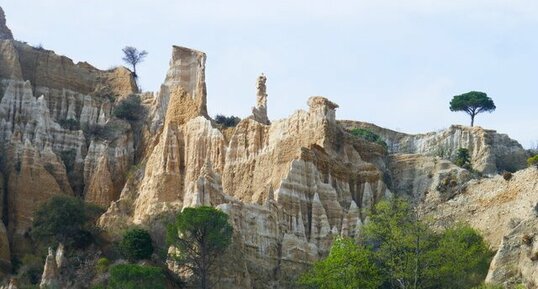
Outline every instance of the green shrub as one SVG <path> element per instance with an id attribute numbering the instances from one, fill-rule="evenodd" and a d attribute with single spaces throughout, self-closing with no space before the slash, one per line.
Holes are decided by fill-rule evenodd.
<path id="1" fill-rule="evenodd" d="M 51 198 L 39 207 L 34 214 L 34 219 L 30 233 L 33 240 L 44 247 L 55 246 L 59 243 L 63 243 L 67 247 L 83 248 L 94 242 L 94 233 L 96 229 L 93 223 L 100 214 L 102 210 L 95 206 L 87 203 L 78 198 L 64 195 L 59 195 Z"/>
<path id="2" fill-rule="evenodd" d="M 233 116 L 226 116 L 218 114 L 215 117 L 215 121 L 216 123 L 224 126 L 225 127 L 235 127 L 241 120 L 240 118 L 232 115 Z"/>
<path id="3" fill-rule="evenodd" d="M 67 172 L 70 172 L 74 170 L 76 157 L 76 150 L 74 149 L 69 149 L 60 152 L 60 157 L 62 160 L 65 166 Z"/>
<path id="4" fill-rule="evenodd" d="M 120 101 L 113 111 L 113 115 L 119 119 L 123 119 L 129 121 L 136 121 L 141 120 L 143 116 L 145 111 L 141 103 L 140 95 L 131 95 L 126 98 Z"/>
<path id="5" fill-rule="evenodd" d="M 160 268 L 151 266 L 144 266 L 132 264 L 118 264 L 120 265 L 115 265 L 110 268 L 110 276 L 108 289 L 165 289 L 165 276 L 163 272 Z"/>
<path id="6" fill-rule="evenodd" d="M 468 149 L 464 148 L 459 148 L 457 152 L 456 159 L 455 157 L 454 164 L 456 164 L 456 165 L 469 170 L 472 170 L 471 162 L 470 161 L 470 157 Z"/>
<path id="7" fill-rule="evenodd" d="M 527 161 L 529 166 L 536 166 L 538 169 L 538 155 L 535 155 L 535 156 L 528 158 L 528 160 Z"/>
<path id="8" fill-rule="evenodd" d="M 486 284 L 481 284 L 481 285 L 471 288 L 474 289 L 503 289 L 504 287 L 500 285 Z"/>
<path id="9" fill-rule="evenodd" d="M 103 273 L 108 271 L 110 264 L 111 263 L 109 259 L 105 257 L 101 257 L 103 258 L 99 258 L 96 263 L 96 271 L 100 273 Z"/>
<path id="10" fill-rule="evenodd" d="M 154 249 L 152 244 L 152 240 L 150 234 L 146 230 L 134 228 L 126 231 L 123 235 L 123 237 L 119 245 L 120 251 L 122 255 L 126 258 L 131 261 L 136 261 L 144 259 L 149 259 L 152 254 Z"/>
<path id="11" fill-rule="evenodd" d="M 70 118 L 68 119 L 62 119 L 58 120 L 59 125 L 63 128 L 69 130 L 79 130 L 80 128 L 80 124 L 77 120 Z"/>
<path id="12" fill-rule="evenodd" d="M 385 141 L 378 135 L 374 133 L 369 130 L 361 128 L 355 128 L 351 130 L 348 132 L 354 136 L 359 137 L 368 141 L 376 143 L 383 146 L 383 147 L 387 148 L 387 145 Z"/>

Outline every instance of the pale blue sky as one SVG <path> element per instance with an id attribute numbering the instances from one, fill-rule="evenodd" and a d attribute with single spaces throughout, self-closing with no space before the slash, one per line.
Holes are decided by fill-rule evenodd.
<path id="1" fill-rule="evenodd" d="M 0 0 L 15 38 L 33 44 L 38 44 L 79 61 L 87 61 L 102 69 L 121 64 L 122 46 L 131 45 L 149 51 L 146 61 L 139 66 L 142 89 L 156 91 L 164 79 L 173 44 L 189 47 L 207 52 L 208 109 L 211 115 L 218 113 L 248 116 L 255 101 L 255 79 L 262 71 L 268 75 L 269 117 L 275 119 L 286 117 L 299 108 L 306 108 L 306 100 L 313 95 L 323 95 L 340 105 L 336 118 L 373 122 L 381 126 L 410 133 L 425 132 L 445 128 L 454 123 L 469 124 L 469 117 L 463 113 L 450 112 L 447 105 L 452 96 L 472 90 L 484 91 L 496 102 L 497 112 L 477 116 L 477 125 L 508 134 L 528 147 L 538 142 L 538 1 L 534 0 L 391 0 L 295 0 L 269 0 L 265 1 L 247 0 L 127 0 Z"/>

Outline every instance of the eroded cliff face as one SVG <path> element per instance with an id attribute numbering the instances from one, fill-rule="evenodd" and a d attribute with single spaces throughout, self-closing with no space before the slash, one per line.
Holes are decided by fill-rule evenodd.
<path id="1" fill-rule="evenodd" d="M 70 59 L 40 48 L 35 48 L 8 38 L 0 41 L 0 142 L 1 170 L 3 178 L 2 204 L 7 204 L 2 219 L 6 225 L 12 253 L 17 254 L 26 250 L 28 243 L 25 235 L 32 221 L 32 215 L 37 206 L 57 194 L 77 195 L 105 207 L 118 198 L 125 181 L 124 174 L 133 163 L 133 139 L 130 125 L 124 121 L 115 119 L 111 114 L 114 100 L 136 92 L 137 88 L 130 72 L 123 67 L 103 72 L 86 63 L 74 64 Z"/>
<path id="2" fill-rule="evenodd" d="M 526 160 L 529 156 L 527 151 L 516 141 L 504 134 L 500 134 L 493 130 L 489 130 L 478 127 L 469 127 L 458 125 L 453 125 L 446 129 L 440 131 L 423 134 L 412 135 L 398 132 L 387 129 L 366 122 L 344 121 L 339 122 L 347 129 L 358 128 L 365 128 L 379 135 L 387 143 L 389 152 L 393 154 L 420 154 L 432 156 L 437 156 L 444 159 L 454 159 L 459 148 L 465 148 L 469 150 L 473 169 L 485 174 L 493 175 L 499 172 L 508 171 L 512 172 L 522 169 L 526 167 Z"/>
<path id="3" fill-rule="evenodd" d="M 474 169 L 492 175 L 499 171 L 520 169 L 525 166 L 526 153 L 516 141 L 490 130 L 457 126 L 438 132 L 420 135 L 407 135 L 365 123 L 336 120 L 337 105 L 324 97 L 310 97 L 305 110 L 299 110 L 287 118 L 270 122 L 268 118 L 266 76 L 262 74 L 257 81 L 252 115 L 245 118 L 234 128 L 223 128 L 208 116 L 206 104 L 205 53 L 174 45 L 169 70 L 159 92 L 138 94 L 147 113 L 135 124 L 114 117 L 113 110 L 118 101 L 138 91 L 130 71 L 122 67 L 103 72 L 86 63 L 75 64 L 68 58 L 12 40 L 0 9 L 0 212 L 0 269 L 9 268 L 11 254 L 17 255 L 29 250 L 26 234 L 37 206 L 57 194 L 76 195 L 107 209 L 98 223 L 113 240 L 126 228 L 136 225 L 148 228 L 157 244 L 164 248 L 164 234 L 167 222 L 184 207 L 206 205 L 218 207 L 229 215 L 234 228 L 233 244 L 221 260 L 219 288 L 294 288 L 294 279 L 314 262 L 327 254 L 335 235 L 358 237 L 368 212 L 379 199 L 394 195 L 411 197 L 422 202 L 420 209 L 440 226 L 457 221 L 466 221 L 483 232 L 493 248 L 501 248 L 487 280 L 498 282 L 508 274 L 517 274 L 533 282 L 535 275 L 527 269 L 528 257 L 535 253 L 532 245 L 515 250 L 518 236 L 532 229 L 537 188 L 536 169 L 517 172 L 509 182 L 499 177 L 475 180 L 470 172 L 456 166 L 449 161 L 461 147 L 470 149 Z M 382 146 L 351 135 L 346 130 L 355 127 L 366 128 L 380 135 L 388 143 L 388 150 Z M 169 260 L 170 269 L 177 269 L 177 264 Z M 44 280 L 53 280 L 51 272 Z"/>
<path id="4" fill-rule="evenodd" d="M 226 136 L 207 115 L 204 75 L 205 54 L 174 46 L 172 59 L 167 77 L 153 104 L 150 128 L 156 132 L 143 164 L 132 181 L 125 186 L 118 201 L 113 204 L 100 220 L 101 226 L 112 233 L 132 223 L 144 225 L 153 224 L 158 215 L 177 213 L 182 207 L 204 205 L 218 206 L 231 215 L 236 233 L 236 246 L 243 248 L 244 258 L 236 261 L 244 265 L 230 267 L 229 276 L 244 276 L 230 281 L 221 288 L 237 288 L 251 284 L 256 288 L 285 288 L 288 281 L 306 266 L 326 254 L 334 235 L 357 236 L 367 211 L 377 201 L 389 193 L 383 177 L 385 151 L 383 147 L 351 136 L 336 123 L 335 112 L 337 105 L 322 97 L 313 97 L 308 100 L 309 111 L 300 110 L 288 118 L 269 124 L 264 113 L 266 103 L 265 87 L 261 93 L 259 84 L 256 115 L 244 119 Z"/>

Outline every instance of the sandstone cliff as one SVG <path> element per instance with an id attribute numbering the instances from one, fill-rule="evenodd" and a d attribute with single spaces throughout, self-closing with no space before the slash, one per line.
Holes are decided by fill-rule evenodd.
<path id="1" fill-rule="evenodd" d="M 7 204 L 2 219 L 6 225 L 12 253 L 24 252 L 27 242 L 25 233 L 30 225 L 33 212 L 39 204 L 56 194 L 85 196 L 89 200 L 105 207 L 117 198 L 125 180 L 123 177 L 133 162 L 134 145 L 129 124 L 113 118 L 111 114 L 114 100 L 136 92 L 137 88 L 130 72 L 123 67 L 103 72 L 86 63 L 74 64 L 70 59 L 41 48 L 35 48 L 8 38 L 0 41 L 0 144 L 1 167 L 5 188 L 2 192 L 2 205 Z M 94 133 L 97 128 L 107 135 Z"/>
<path id="2" fill-rule="evenodd" d="M 500 134 L 493 130 L 489 130 L 478 127 L 469 127 L 458 125 L 453 125 L 446 129 L 440 131 L 423 134 L 412 135 L 398 132 L 383 128 L 366 122 L 342 121 L 341 123 L 346 129 L 359 128 L 367 129 L 379 135 L 387 143 L 389 152 L 395 154 L 399 153 L 408 154 L 423 154 L 431 156 L 437 156 L 446 159 L 454 159 L 459 148 L 467 148 L 469 151 L 473 168 L 481 173 L 493 175 L 499 172 L 508 171 L 512 172 L 526 167 L 526 159 L 529 157 L 527 151 L 516 141 L 504 134 Z"/>
<path id="3" fill-rule="evenodd" d="M 536 250 L 534 245 L 517 245 L 521 235 L 532 235 L 535 225 L 536 196 L 538 189 L 536 170 L 530 169 L 517 172 L 509 182 L 494 174 L 503 170 L 513 171 L 525 167 L 526 153 L 516 141 L 490 130 L 457 126 L 438 132 L 416 135 L 403 134 L 366 123 L 336 120 L 337 104 L 321 96 L 309 97 L 306 109 L 297 111 L 285 119 L 270 121 L 267 115 L 267 77 L 262 74 L 257 81 L 252 113 L 233 128 L 223 128 L 208 116 L 205 76 L 206 55 L 202 52 L 178 46 L 173 47 L 169 70 L 159 92 L 139 94 L 130 71 L 124 68 L 102 71 L 86 63 L 73 63 L 69 58 L 13 40 L 0 8 L 0 201 L 0 270 L 9 271 L 11 255 L 20 255 L 29 250 L 27 235 L 33 212 L 39 204 L 58 194 L 76 195 L 107 209 L 98 222 L 112 240 L 117 238 L 125 228 L 136 225 L 148 228 L 157 244 L 165 250 L 164 237 L 166 222 L 184 207 L 205 205 L 216 206 L 228 214 L 234 227 L 233 243 L 219 267 L 223 277 L 218 288 L 294 288 L 294 279 L 313 262 L 326 255 L 335 235 L 357 237 L 371 207 L 382 198 L 394 195 L 411 197 L 422 202 L 420 208 L 440 227 L 450 222 L 464 221 L 481 230 L 493 248 L 500 248 L 487 280 L 504 283 L 512 275 L 530 284 L 537 278 L 529 262 Z M 138 95 L 146 112 L 140 121 L 135 122 L 118 119 L 113 112 L 118 103 L 132 94 Z M 474 180 L 472 173 L 449 162 L 461 147 L 469 148 L 474 169 L 493 177 Z M 357 127 L 373 131 L 385 140 L 388 148 L 352 135 L 346 131 Z M 51 251 L 43 279 L 45 285 L 56 282 L 60 266 Z M 171 269 L 178 269 L 170 259 L 168 264 Z"/>

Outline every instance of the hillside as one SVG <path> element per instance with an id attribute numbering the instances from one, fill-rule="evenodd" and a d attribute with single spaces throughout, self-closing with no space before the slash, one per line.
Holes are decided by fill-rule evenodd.
<path id="1" fill-rule="evenodd" d="M 538 191 L 538 169 L 525 167 L 528 154 L 517 141 L 495 131 L 477 127 L 453 126 L 440 132 L 412 135 L 392 131 L 362 122 L 337 120 L 338 105 L 321 96 L 309 97 L 305 108 L 282 120 L 268 120 L 267 111 L 266 76 L 260 76 L 253 92 L 252 115 L 241 120 L 235 127 L 225 128 L 208 115 L 205 76 L 206 55 L 202 52 L 179 46 L 172 47 L 170 65 L 160 91 L 140 93 L 131 72 L 123 67 L 102 71 L 87 63 L 75 63 L 67 57 L 14 40 L 0 8 L 0 209 L 0 271 L 5 282 L 9 279 L 13 260 L 19 260 L 33 248 L 29 233 L 37 206 L 56 195 L 76 196 L 105 209 L 97 222 L 108 242 L 117 241 L 124 230 L 135 225 L 149 230 L 157 246 L 164 251 L 168 250 L 164 239 L 167 221 L 184 208 L 204 205 L 216 207 L 228 214 L 234 229 L 233 242 L 218 268 L 223 277 L 216 288 L 293 288 L 296 277 L 313 263 L 326 255 L 335 236 L 357 237 L 373 205 L 385 197 L 400 196 L 420 201 L 421 209 L 440 227 L 446 222 L 467 222 L 482 232 L 492 248 L 499 250 L 491 267 L 488 281 L 538 284 L 534 262 L 520 256 L 536 252 L 535 247 L 522 249 L 508 244 L 517 243 L 519 235 L 536 229 L 536 195 Z M 139 97 L 142 112 L 132 119 L 119 117 L 116 108 L 132 97 Z M 451 163 L 456 151 L 463 147 L 469 149 L 473 166 L 482 177 Z M 358 137 L 349 132 L 354 128 L 364 128 L 380 136 L 387 146 Z M 72 280 L 65 288 L 85 288 L 89 285 Z M 506 182 L 498 173 L 513 171 L 513 178 Z M 56 272 L 45 277 L 63 279 Z M 104 254 L 105 248 L 98 248 L 96 254 Z M 168 259 L 171 270 L 175 265 Z"/>

